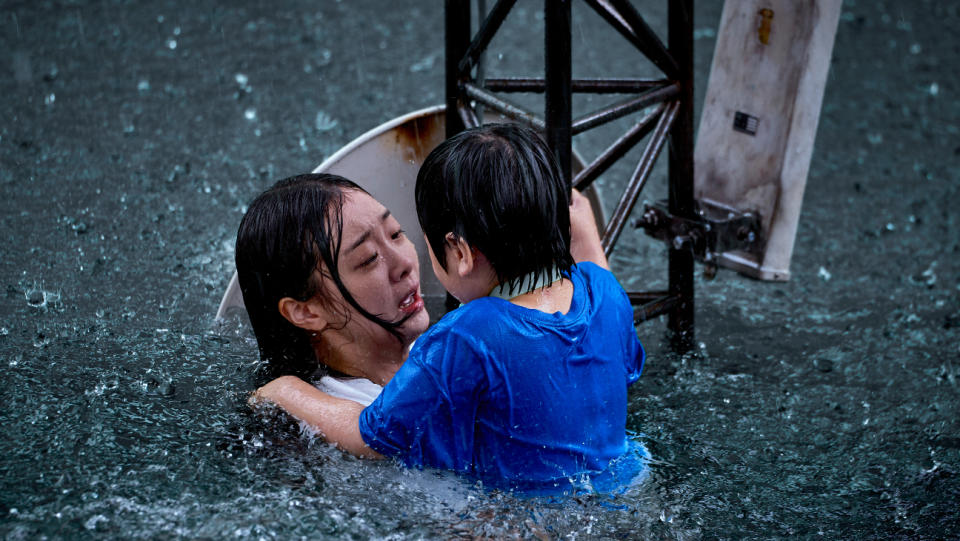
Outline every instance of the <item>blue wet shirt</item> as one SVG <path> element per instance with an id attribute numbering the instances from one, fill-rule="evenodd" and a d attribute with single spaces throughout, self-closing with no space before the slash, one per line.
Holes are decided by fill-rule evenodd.
<path id="1" fill-rule="evenodd" d="M 601 471 L 629 449 L 626 435 L 627 387 L 639 378 L 646 357 L 633 325 L 633 312 L 625 292 L 610 272 L 589 262 L 574 266 L 568 277 L 575 287 L 569 312 L 547 314 L 492 297 L 479 298 L 447 314 L 417 340 L 406 361 L 376 400 L 361 413 L 359 424 L 363 440 L 373 449 L 413 467 L 435 467 L 461 472 L 496 487 L 525 489 L 560 485 L 576 475 Z"/>

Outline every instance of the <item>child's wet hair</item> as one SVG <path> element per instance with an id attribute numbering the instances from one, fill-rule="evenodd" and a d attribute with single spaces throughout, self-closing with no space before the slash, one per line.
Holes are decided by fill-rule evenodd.
<path id="1" fill-rule="evenodd" d="M 563 178 L 555 157 L 541 137 L 531 129 L 516 124 L 488 124 L 462 132 L 443 142 L 428 155 L 418 174 L 416 186 L 416 205 L 420 225 L 441 267 L 446 270 L 444 237 L 451 232 L 484 254 L 494 269 L 499 282 L 512 291 L 523 277 L 533 271 L 543 276 L 554 268 L 566 274 L 573 262 L 570 252 L 569 186 Z"/>

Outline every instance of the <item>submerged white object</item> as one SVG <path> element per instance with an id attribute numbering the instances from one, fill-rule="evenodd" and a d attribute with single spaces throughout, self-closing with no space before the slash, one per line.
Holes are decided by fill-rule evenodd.
<path id="1" fill-rule="evenodd" d="M 721 254 L 719 263 L 755 277 L 767 280 L 789 280 L 789 268 L 841 6 L 841 0 L 727 0 L 724 5 L 695 150 L 694 183 L 695 199 L 733 210 L 758 214 L 766 241 L 764 254 L 729 252 Z"/>
<path id="2" fill-rule="evenodd" d="M 419 258 L 421 290 L 423 297 L 445 296 L 445 290 L 433 274 L 422 232 L 416 215 L 414 192 L 417 173 L 426 156 L 445 138 L 445 107 L 441 105 L 415 111 L 389 121 L 361 135 L 322 162 L 313 172 L 337 174 L 356 182 L 392 212 L 416 248 Z M 216 317 L 221 318 L 232 308 L 243 309 L 244 303 L 235 271 L 219 306 Z M 583 193 L 591 200 L 596 213 L 598 223 L 602 231 L 603 215 L 597 191 L 590 189 Z M 574 152 L 573 165 L 574 173 L 583 167 L 583 161 Z M 508 120 L 498 116 L 489 116 L 484 120 L 491 122 Z"/>

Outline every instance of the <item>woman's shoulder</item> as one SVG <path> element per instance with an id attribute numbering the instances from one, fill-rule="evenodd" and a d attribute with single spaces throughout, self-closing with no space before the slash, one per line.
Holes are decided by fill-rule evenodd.
<path id="1" fill-rule="evenodd" d="M 330 376 L 324 376 L 313 383 L 320 390 L 334 397 L 348 399 L 362 404 L 366 406 L 373 402 L 382 391 L 383 387 L 365 378 L 357 377 L 349 377 L 341 378 Z"/>

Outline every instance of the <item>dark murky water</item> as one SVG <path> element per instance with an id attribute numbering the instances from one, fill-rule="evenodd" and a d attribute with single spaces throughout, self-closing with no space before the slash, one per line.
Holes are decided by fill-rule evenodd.
<path id="1" fill-rule="evenodd" d="M 211 320 L 231 272 L 234 233 L 245 204 L 276 178 L 311 169 L 351 138 L 389 118 L 440 101 L 442 94 L 442 16 L 439 2 L 144 2 L 80 1 L 3 2 L 0 12 L 0 280 L 0 367 L 5 381 L 0 412 L 0 534 L 9 539 L 109 537 L 126 538 L 413 538 L 489 536 L 592 538 L 948 538 L 960 536 L 960 387 L 960 228 L 957 223 L 960 182 L 960 109 L 957 105 L 960 6 L 952 2 L 844 2 L 789 284 L 759 283 L 723 270 L 716 280 L 697 282 L 698 352 L 678 358 L 662 343 L 662 321 L 639 328 L 651 354 L 645 375 L 632 391 L 629 427 L 642 434 L 655 459 L 646 485 L 616 500 L 588 496 L 561 502 L 527 501 L 477 490 L 452 477 L 354 460 L 277 422 L 251 416 L 245 405 L 256 355 L 247 328 Z M 575 75 L 649 75 L 616 35 L 604 35 L 597 17 L 575 5 Z M 520 2 L 489 58 L 489 73 L 523 76 L 541 70 L 538 3 Z M 626 285 L 654 288 L 663 286 L 663 248 L 628 230 L 613 261 Z M 703 96 L 721 2 L 697 2 L 697 96 Z M 664 7 L 636 1 L 656 28 L 663 27 Z M 600 148 L 596 141 L 577 141 L 585 155 Z M 616 190 L 616 172 L 607 175 L 605 189 Z"/>

